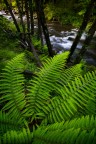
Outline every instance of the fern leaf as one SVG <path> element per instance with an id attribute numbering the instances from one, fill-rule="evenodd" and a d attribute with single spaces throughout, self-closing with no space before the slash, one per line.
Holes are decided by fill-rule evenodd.
<path id="1" fill-rule="evenodd" d="M 45 110 L 46 108 L 46 113 L 43 109 L 42 112 L 43 113 L 45 113 L 45 122 L 47 119 L 47 121 L 52 123 L 57 121 L 59 122 L 63 120 L 68 120 L 68 119 L 73 117 L 78 111 L 78 108 L 81 113 L 86 114 L 86 109 L 88 109 L 88 101 L 93 101 L 94 103 L 94 109 L 93 113 L 91 110 L 91 114 L 94 114 L 94 111 L 96 112 L 96 101 L 95 103 L 94 100 L 96 93 L 96 72 L 91 72 L 93 73 L 87 73 L 84 77 L 76 78 L 74 82 L 72 82 L 66 86 L 57 88 L 57 91 L 59 91 L 59 95 L 51 100 L 44 108 Z"/>
<path id="2" fill-rule="evenodd" d="M 74 81 L 76 77 L 78 77 L 81 76 L 82 73 L 82 64 L 78 64 L 70 68 L 64 70 L 64 72 L 62 73 L 62 75 L 60 76 L 60 79 L 58 80 L 58 83 L 56 84 L 57 87 L 66 85 L 72 81 Z M 58 84 L 58 85 L 57 85 Z"/>
<path id="3" fill-rule="evenodd" d="M 24 67 L 23 62 L 24 54 L 20 54 L 14 58 L 10 61 L 9 61 L 7 65 L 3 71 L 4 71 L 1 76 L 0 85 L 0 92 L 1 96 L 0 101 L 1 105 L 3 106 L 2 111 L 7 111 L 7 116 L 8 114 L 10 118 L 14 118 L 13 117 L 20 120 L 20 119 L 24 119 L 23 114 L 22 116 L 22 111 L 24 108 L 26 103 L 24 93 L 24 78 L 22 74 L 20 73 L 23 71 Z"/>
<path id="4" fill-rule="evenodd" d="M 29 129 L 24 129 L 21 131 L 14 131 L 16 130 L 6 131 L 8 132 L 4 134 L 1 139 L 2 144 L 7 144 L 5 143 L 10 144 L 27 144 L 32 143 L 33 134 L 31 133 Z"/>
<path id="5" fill-rule="evenodd" d="M 16 121 L 14 118 L 12 119 L 11 120 L 9 116 L 8 118 L 8 115 L 1 111 L 0 112 L 0 134 L 1 136 L 5 133 L 10 130 L 19 130 L 25 125 L 21 125 L 23 124 L 22 120 L 20 123 L 20 121 Z"/>
<path id="6" fill-rule="evenodd" d="M 41 69 L 38 75 L 35 79 L 31 81 L 31 85 L 29 89 L 30 94 L 28 96 L 29 101 L 29 105 L 27 105 L 27 109 L 28 107 L 30 114 L 31 112 L 33 116 L 33 120 L 36 116 L 39 116 L 40 119 L 43 119 L 43 122 L 46 121 L 50 123 L 59 122 L 60 122 L 63 120 L 67 120 L 75 115 L 77 115 L 77 113 L 86 113 L 85 110 L 89 100 L 90 100 L 94 101 L 96 82 L 96 72 L 91 73 L 87 73 L 84 77 L 80 76 L 81 71 L 82 73 L 81 66 L 82 65 L 77 65 L 73 67 L 66 70 L 65 71 L 63 75 L 64 76 L 61 76 L 61 72 L 65 69 L 62 69 L 63 60 L 61 59 L 64 59 L 64 54 L 61 54 L 48 61 L 47 64 L 44 64 L 44 68 Z M 77 75 L 76 75 L 78 69 L 79 71 L 79 72 Z M 75 74 L 76 76 L 78 75 L 78 77 L 76 77 L 75 78 Z M 92 92 L 93 89 L 93 94 Z M 55 98 L 54 96 L 55 93 Z M 61 63 L 61 67 L 60 65 Z M 66 76 L 67 74 L 67 78 Z M 94 86 L 93 84 L 94 82 Z M 78 111 L 79 108 L 79 112 Z"/>
<path id="7" fill-rule="evenodd" d="M 31 81 L 30 87 L 29 88 L 29 92 L 30 92 L 28 96 L 29 104 L 28 106 L 27 104 L 27 108 L 30 110 L 28 111 L 34 115 L 38 114 L 48 102 L 49 100 L 50 102 L 50 90 L 51 92 L 54 87 L 54 84 L 60 77 L 62 70 L 64 67 L 66 61 L 67 55 L 68 57 L 68 52 L 67 52 L 65 53 L 64 53 L 60 55 L 54 56 L 54 58 L 52 59 L 47 59 L 47 62 L 45 63 L 43 68 L 42 68 L 38 74 L 38 77 L 35 77 L 35 79 Z"/>
<path id="8" fill-rule="evenodd" d="M 39 127 L 34 133 L 34 142 L 33 142 L 34 144 L 41 143 L 48 144 L 46 143 L 51 144 L 69 144 L 67 143 L 74 144 L 72 143 L 77 144 L 82 144 L 86 143 L 87 144 L 91 144 L 89 143 L 95 144 L 96 136 L 96 128 L 95 130 L 96 124 L 96 117 L 95 117 L 84 116 L 80 118 L 76 118 L 70 121 L 69 121 L 58 123 L 53 124 L 46 126 Z"/>

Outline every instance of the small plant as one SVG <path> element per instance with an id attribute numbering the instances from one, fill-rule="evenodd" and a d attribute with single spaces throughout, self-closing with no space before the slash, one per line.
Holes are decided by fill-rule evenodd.
<path id="1" fill-rule="evenodd" d="M 96 128 L 95 130 L 96 124 L 96 71 L 89 72 L 82 77 L 82 64 L 76 65 L 67 69 L 65 67 L 67 58 L 69 53 L 67 52 L 54 56 L 53 58 L 47 59 L 42 68 L 40 68 L 36 74 L 31 80 L 25 88 L 25 84 L 26 82 L 23 73 L 25 64 L 24 59 L 24 54 L 20 54 L 8 62 L 2 73 L 0 83 L 0 105 L 1 109 L 0 114 L 0 143 L 5 144 L 18 144 L 16 143 L 24 144 L 28 143 L 39 144 L 61 144 L 65 143 L 76 144 L 80 143 L 83 144 L 88 144 L 90 143 L 95 144 L 96 136 Z"/>

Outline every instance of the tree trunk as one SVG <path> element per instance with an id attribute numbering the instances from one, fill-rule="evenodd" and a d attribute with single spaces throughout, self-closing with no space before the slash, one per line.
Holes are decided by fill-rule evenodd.
<path id="1" fill-rule="evenodd" d="M 7 0 L 4 0 L 4 2 L 6 5 L 6 6 L 8 9 L 12 17 L 16 28 L 19 33 L 20 33 L 20 29 L 14 15 L 10 6 Z"/>
<path id="2" fill-rule="evenodd" d="M 30 29 L 32 36 L 34 33 L 34 25 L 33 12 L 33 8 L 32 3 L 33 5 L 33 0 L 29 0 L 29 7 L 30 15 L 30 19 L 31 31 Z"/>
<path id="3" fill-rule="evenodd" d="M 29 7 L 28 3 L 29 5 L 28 0 L 25 0 L 25 11 L 27 19 L 27 30 L 29 34 L 30 32 L 30 25 L 29 12 Z"/>
<path id="4" fill-rule="evenodd" d="M 35 1 L 35 2 L 39 12 L 40 22 L 42 26 L 43 32 L 45 37 L 46 43 L 48 48 L 49 56 L 53 57 L 53 53 L 52 48 L 49 37 L 49 32 L 48 31 L 46 22 L 44 13 L 43 8 L 43 0 L 38 0 L 40 1 L 36 0 Z"/>
<path id="5" fill-rule="evenodd" d="M 36 60 L 38 66 L 41 67 L 42 65 L 38 56 L 34 47 L 30 38 L 29 39 L 30 35 L 27 39 L 28 44 L 30 48 L 30 51 L 33 53 L 34 57 L 35 61 Z"/>
<path id="6" fill-rule="evenodd" d="M 40 40 L 41 40 L 41 46 L 43 46 L 43 41 L 42 32 L 42 28 L 40 18 L 40 16 L 37 5 L 36 4 L 37 16 L 38 22 L 38 26 L 37 39 Z"/>
<path id="7" fill-rule="evenodd" d="M 28 7 L 28 2 L 29 1 L 25 0 L 25 7 L 27 19 L 27 27 L 29 36 L 28 34 L 28 36 L 26 36 L 25 42 L 24 41 L 22 41 L 22 36 L 23 35 L 20 35 L 19 39 L 20 37 L 20 41 L 24 47 L 24 48 L 28 48 L 29 51 L 33 52 L 34 58 L 36 61 L 38 66 L 40 67 L 42 65 L 39 58 L 33 45 L 30 37 L 30 34 L 29 34 L 30 30 L 29 16 Z M 20 30 L 17 22 L 11 8 L 7 0 L 4 0 L 5 3 L 12 17 L 17 30 L 20 34 L 22 33 L 21 32 Z M 19 4 L 20 4 L 18 0 L 16 0 L 18 5 L 18 11 L 19 9 L 20 18 L 22 16 L 21 13 L 21 9 Z M 26 41 L 27 43 L 29 45 L 26 45 L 26 42 L 25 44 Z M 22 21 L 22 18 L 21 19 Z"/>
<path id="8" fill-rule="evenodd" d="M 88 35 L 85 41 L 83 46 L 75 60 L 74 63 L 75 64 L 79 63 L 84 55 L 87 49 L 86 48 L 90 43 L 96 30 L 96 20 L 95 20 L 92 25 L 90 29 L 89 30 Z"/>
<path id="9" fill-rule="evenodd" d="M 83 32 L 85 29 L 90 18 L 90 16 L 92 13 L 93 8 L 96 2 L 96 0 L 91 0 L 91 1 L 88 6 L 84 15 L 83 21 L 81 26 L 75 39 L 71 47 L 70 53 L 68 58 L 67 61 L 68 62 L 69 62 L 71 57 L 74 52 L 81 37 Z"/>
<path id="10" fill-rule="evenodd" d="M 42 32 L 42 28 L 40 20 L 38 13 L 37 11 L 38 24 L 38 32 L 37 36 L 38 40 L 41 40 L 41 46 L 43 46 L 43 41 Z"/>
<path id="11" fill-rule="evenodd" d="M 25 26 L 23 20 L 23 0 L 21 2 L 18 0 L 16 0 L 17 5 L 20 18 L 20 23 L 22 27 L 23 30 L 23 34 L 22 34 L 25 40 Z"/>

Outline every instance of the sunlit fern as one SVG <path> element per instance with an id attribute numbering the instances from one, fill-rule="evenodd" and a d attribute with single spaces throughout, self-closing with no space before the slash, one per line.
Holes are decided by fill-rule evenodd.
<path id="1" fill-rule="evenodd" d="M 1 111 L 0 112 L 0 136 L 1 136 L 8 131 L 15 130 L 19 131 L 20 130 L 24 127 L 24 125 L 22 121 L 18 121 L 14 118 L 15 117 L 11 118 L 7 115 L 8 114 Z"/>
<path id="2" fill-rule="evenodd" d="M 20 131 L 19 131 L 14 130 L 8 131 L 2 136 L 1 141 L 0 139 L 1 144 L 31 144 L 33 140 L 32 137 L 33 139 L 33 135 L 28 128 L 26 129 L 24 128 Z"/>
<path id="3" fill-rule="evenodd" d="M 24 57 L 24 53 L 17 56 L 9 62 L 3 71 L 0 82 L 0 107 L 2 107 L 2 111 L 0 112 L 1 134 L 0 133 L 1 142 L 4 143 L 8 140 L 9 143 L 17 143 L 20 139 L 20 143 L 28 143 L 32 142 L 40 144 L 47 143 L 49 144 L 58 142 L 63 143 L 71 143 L 71 141 L 74 143 L 78 143 L 80 138 L 84 139 L 80 143 L 83 141 L 86 144 L 92 140 L 94 144 L 96 132 L 93 125 L 95 120 L 95 126 L 96 124 L 96 117 L 95 119 L 96 111 L 96 71 L 91 73 L 89 72 L 83 76 L 81 76 L 82 72 L 82 66 L 83 65 L 79 64 L 67 69 L 65 67 L 66 63 L 66 59 L 68 55 L 68 52 L 56 56 L 51 59 L 47 59 L 43 67 L 39 69 L 39 72 L 37 72 L 37 76 L 34 77 L 31 81 L 26 92 L 24 88 L 24 83 L 25 79 L 22 73 L 24 69 L 25 62 L 23 61 Z M 49 129 L 51 126 L 57 128 L 62 125 L 61 130 L 52 130 L 51 133 Z M 87 132 L 86 128 L 85 128 L 85 124 L 89 124 L 89 128 Z M 49 123 L 54 125 L 41 127 L 43 125 L 48 125 Z M 81 116 L 86 114 L 91 116 L 87 116 L 81 118 Z M 34 125 L 37 130 L 33 132 Z M 18 121 L 16 126 L 15 123 L 16 121 Z M 89 135 L 89 141 L 87 140 Z M 29 128 L 27 127 L 29 123 Z M 82 124 L 84 128 L 83 130 Z M 61 135 L 59 138 L 59 134 Z M 75 126 L 76 123 L 76 128 Z M 84 136 L 85 133 L 85 138 Z"/>
<path id="4" fill-rule="evenodd" d="M 10 61 L 9 61 L 7 65 L 4 69 L 2 75 L 1 73 L 0 88 L 0 95 L 1 93 L 0 101 L 2 108 L 3 106 L 2 111 L 7 111 L 7 115 L 11 116 L 9 117 L 11 118 L 15 118 L 15 120 L 19 120 L 23 119 L 24 120 L 23 112 L 22 111 L 24 108 L 26 104 L 24 92 L 24 78 L 22 74 L 20 73 L 22 72 L 24 67 L 23 62 L 24 54 L 21 54 L 17 56 Z"/>
<path id="5" fill-rule="evenodd" d="M 91 116 L 91 117 L 88 116 L 84 117 L 84 116 L 80 118 L 76 118 L 70 121 L 69 121 L 58 123 L 53 124 L 46 126 L 39 127 L 35 132 L 34 135 L 34 143 L 32 144 L 95 144 L 96 142 L 96 117 Z"/>

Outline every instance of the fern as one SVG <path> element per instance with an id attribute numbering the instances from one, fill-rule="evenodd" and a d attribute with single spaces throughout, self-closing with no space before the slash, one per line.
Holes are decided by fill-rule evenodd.
<path id="1" fill-rule="evenodd" d="M 22 74 L 24 67 L 24 54 L 19 55 L 9 62 L 3 71 L 0 82 L 0 107 L 2 107 L 2 111 L 0 111 L 0 143 L 16 144 L 18 143 L 25 144 L 23 143 L 46 144 L 57 144 L 55 143 L 61 144 L 65 143 L 66 144 L 72 143 L 77 144 L 79 143 L 84 144 L 91 144 L 89 143 L 95 144 L 96 138 L 96 131 L 95 126 L 96 128 L 96 71 L 90 73 L 90 72 L 81 77 L 82 71 L 82 65 L 80 64 L 67 69 L 65 69 L 66 59 L 69 53 L 63 53 L 58 55 L 51 59 L 47 59 L 42 68 L 37 72 L 37 76 L 34 77 L 31 81 L 27 92 L 24 88 L 25 80 Z"/>
<path id="2" fill-rule="evenodd" d="M 70 121 L 66 121 L 64 124 L 64 122 L 52 124 L 53 125 L 43 126 L 38 128 L 36 132 L 35 130 L 34 137 L 34 144 L 70 144 L 68 143 L 72 144 L 74 143 L 75 144 L 95 144 L 96 140 L 96 128 L 95 130 L 96 124 L 96 117 L 90 116 L 92 117 L 86 116 L 87 117 L 82 116 L 84 117 L 74 119 Z"/>
<path id="3" fill-rule="evenodd" d="M 95 96 L 94 94 L 93 99 L 89 99 L 85 110 L 86 112 L 86 114 L 93 115 L 91 114 L 96 115 L 96 94 Z M 92 91 L 92 93 L 93 93 L 93 92 Z"/>
<path id="4" fill-rule="evenodd" d="M 23 123 L 20 122 L 15 120 L 13 116 L 13 119 L 10 119 L 10 117 L 7 117 L 9 116 L 5 113 L 1 111 L 0 112 L 0 136 L 1 136 L 8 131 L 13 130 L 19 130 L 24 127 Z"/>
<path id="5" fill-rule="evenodd" d="M 57 56 L 51 61 L 51 60 L 47 62 L 38 74 L 38 77 L 31 81 L 31 85 L 29 88 L 29 92 L 30 92 L 28 96 L 29 104 L 27 107 L 29 110 L 31 116 L 32 114 L 32 119 L 43 119 L 43 122 L 51 123 L 64 121 L 70 119 L 71 117 L 71 119 L 79 114 L 81 115 L 82 113 L 86 114 L 85 110 L 87 107 L 88 101 L 92 100 L 93 101 L 95 94 L 96 76 L 96 72 L 86 74 L 83 79 L 82 75 L 80 78 L 80 73 L 82 73 L 81 66 L 82 65 L 77 65 L 64 71 L 64 63 L 65 62 L 61 63 L 61 58 L 63 62 L 64 55 L 63 57 L 64 54 L 62 54 Z M 77 70 L 79 70 L 78 74 L 76 74 L 77 72 Z M 63 75 L 61 77 L 61 75 L 63 71 Z M 53 66 L 54 62 L 56 64 Z M 79 77 L 76 78 L 75 75 Z M 63 64 L 63 68 L 62 70 L 62 66 Z M 93 92 L 92 94 L 92 90 L 93 88 Z M 60 67 L 61 64 L 61 69 Z M 93 85 L 94 82 L 94 87 Z M 52 62 L 52 66 L 51 64 Z M 54 72 L 53 70 L 54 68 Z M 79 113 L 78 111 L 79 109 Z"/>
<path id="6" fill-rule="evenodd" d="M 21 131 L 17 131 L 13 130 L 9 131 L 2 136 L 1 141 L 2 144 L 27 144 L 32 143 L 33 134 L 31 133 L 29 129 L 24 129 Z"/>
<path id="7" fill-rule="evenodd" d="M 44 65 L 44 66 L 40 71 L 38 74 L 38 77 L 35 77 L 35 79 L 31 81 L 29 89 L 28 99 L 29 105 L 27 105 L 28 110 L 29 108 L 29 114 L 30 112 L 33 118 L 37 115 L 36 114 L 40 115 L 41 114 L 40 112 L 42 108 L 43 110 L 43 108 L 48 102 L 49 100 L 50 102 L 50 90 L 51 92 L 54 87 L 54 84 L 60 77 L 62 70 L 64 67 L 66 61 L 67 55 L 68 57 L 68 52 L 66 53 L 64 53 L 60 55 L 55 56 L 53 59 L 48 59 Z"/>
<path id="8" fill-rule="evenodd" d="M 74 81 L 76 77 L 82 76 L 81 75 L 83 71 L 82 68 L 82 64 L 78 64 L 73 67 L 65 69 L 63 73 L 62 71 L 62 76 L 61 74 L 59 81 L 58 79 L 58 83 L 56 83 L 56 87 L 57 87 L 61 86 L 59 87 L 64 86 L 66 85 L 72 81 Z M 57 86 L 57 84 L 58 84 L 58 85 Z"/>
<path id="9" fill-rule="evenodd" d="M 2 111 L 7 111 L 7 115 L 11 118 L 10 119 L 14 117 L 16 120 L 20 120 L 24 119 L 22 110 L 23 110 L 26 104 L 24 92 L 24 78 L 22 74 L 21 73 L 23 70 L 24 65 L 23 64 L 23 60 L 24 54 L 20 54 L 10 61 L 9 61 L 7 65 L 3 71 L 4 71 L 1 77 L 0 84 L 0 93 L 2 96 L 0 98 L 0 102 L 2 105 L 3 106 Z"/>
<path id="10" fill-rule="evenodd" d="M 45 115 L 45 121 L 52 123 L 53 122 L 59 122 L 63 120 L 67 120 L 71 118 L 72 118 L 78 114 L 76 113 L 86 114 L 86 109 L 88 112 L 88 101 L 93 101 L 93 103 L 95 98 L 96 92 L 96 72 L 91 72 L 93 73 L 87 73 L 84 77 L 77 78 L 66 86 L 60 87 L 62 88 L 55 87 L 55 90 L 59 91 L 59 95 L 52 99 L 51 99 L 50 103 L 47 104 L 42 111 L 43 115 Z M 96 103 L 94 103 L 95 111 L 96 113 Z M 95 113 L 91 111 L 91 114 L 93 114 Z M 44 118 L 43 119 L 44 121 Z"/>

